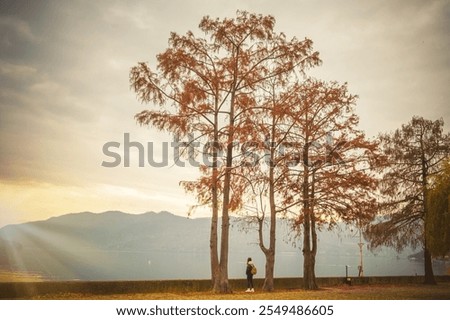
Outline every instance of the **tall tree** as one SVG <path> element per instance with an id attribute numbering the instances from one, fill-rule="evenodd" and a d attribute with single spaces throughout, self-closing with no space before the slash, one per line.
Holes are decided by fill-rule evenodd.
<path id="1" fill-rule="evenodd" d="M 444 256 L 450 252 L 450 158 L 443 162 L 443 169 L 436 175 L 432 179 L 432 186 L 429 191 L 427 200 L 428 206 L 428 212 L 425 222 L 427 226 L 426 235 L 426 242 L 432 255 L 435 256 Z"/>
<path id="2" fill-rule="evenodd" d="M 236 166 L 234 150 L 234 142 L 243 140 L 248 134 L 247 128 L 255 105 L 254 88 L 268 79 L 279 77 L 296 69 L 301 70 L 318 63 L 318 54 L 312 50 L 312 42 L 308 39 L 300 41 L 295 38 L 287 40 L 284 34 L 274 32 L 275 19 L 271 16 L 254 15 L 239 10 L 235 19 L 213 19 L 207 16 L 202 19 L 199 26 L 206 38 L 199 38 L 189 31 L 184 37 L 172 32 L 169 41 L 169 48 L 157 57 L 158 63 L 155 73 L 147 63 L 140 63 L 130 71 L 130 83 L 142 102 L 151 102 L 160 107 L 156 110 L 146 110 L 136 115 L 138 122 L 181 135 L 192 133 L 209 138 L 212 143 L 212 166 L 202 167 L 202 177 L 195 183 L 186 185 L 188 190 L 199 191 L 199 198 L 203 203 L 207 198 L 212 200 L 212 219 L 210 245 L 211 249 L 211 267 L 214 292 L 231 292 L 228 280 L 228 254 L 229 216 L 230 210 L 238 209 L 241 203 L 239 192 L 233 192 L 233 185 L 239 190 L 239 184 L 233 182 L 233 170 Z M 221 227 L 220 246 L 218 240 L 218 222 L 219 202 L 221 207 Z M 223 149 L 223 161 L 219 162 L 219 153 Z M 219 148 L 221 142 L 225 144 L 224 149 Z M 219 187 L 222 199 L 219 201 Z"/>
<path id="3" fill-rule="evenodd" d="M 211 203 L 212 213 L 210 241 L 211 275 L 214 283 L 218 271 L 219 261 L 217 246 L 218 240 L 219 184 L 218 152 L 217 147 L 219 143 L 219 115 L 222 99 L 222 87 L 226 85 L 222 75 L 226 72 L 212 55 L 216 50 L 213 45 L 195 37 L 193 33 L 189 32 L 184 36 L 172 33 L 169 39 L 169 49 L 157 56 L 157 72 L 154 72 L 148 63 L 141 62 L 130 70 L 130 79 L 131 85 L 140 100 L 145 103 L 152 103 L 155 107 L 136 114 L 135 119 L 142 125 L 151 125 L 158 129 L 167 131 L 175 135 L 180 139 L 187 138 L 189 134 L 195 134 L 206 139 L 211 142 L 212 162 L 209 181 L 202 181 L 211 187 L 205 192 L 198 192 L 197 196 L 200 204 Z"/>
<path id="4" fill-rule="evenodd" d="M 359 120 L 354 111 L 356 96 L 349 94 L 346 84 L 331 83 L 310 79 L 299 85 L 293 98 L 295 107 L 288 110 L 296 129 L 290 133 L 293 149 L 293 155 L 297 160 L 296 165 L 290 166 L 285 197 L 288 205 L 299 206 L 295 219 L 296 226 L 300 227 L 303 238 L 303 276 L 305 289 L 318 289 L 315 277 L 315 262 L 318 245 L 317 229 L 326 226 L 331 229 L 340 221 L 354 223 L 374 213 L 375 204 L 373 191 L 376 187 L 377 181 L 371 168 L 377 160 L 377 143 L 369 141 L 365 138 L 364 133 L 357 128 Z"/>
<path id="5" fill-rule="evenodd" d="M 285 211 L 283 202 L 284 177 L 287 173 L 290 157 L 283 152 L 283 145 L 289 143 L 287 139 L 293 127 L 286 111 L 294 107 L 289 105 L 297 87 L 295 79 L 287 78 L 270 79 L 259 88 L 260 94 L 260 101 L 254 115 L 254 130 L 256 134 L 249 149 L 258 153 L 250 153 L 252 157 L 251 165 L 242 167 L 243 174 L 248 177 L 247 182 L 248 186 L 247 191 L 251 193 L 247 200 L 247 204 L 254 204 L 246 218 L 252 223 L 256 223 L 258 232 L 258 244 L 265 257 L 265 279 L 263 285 L 263 291 L 274 291 L 274 276 L 276 245 L 276 238 L 277 218 L 282 216 Z"/>
<path id="6" fill-rule="evenodd" d="M 384 245 L 394 247 L 399 251 L 408 246 L 416 247 L 422 245 L 424 250 L 425 284 L 435 284 L 430 250 L 425 236 L 428 232 L 428 222 L 429 206 L 426 200 L 430 189 L 431 177 L 439 173 L 442 169 L 441 163 L 450 155 L 450 135 L 443 132 L 444 123 L 442 119 L 434 121 L 428 120 L 414 115 L 411 121 L 392 133 L 380 135 L 382 149 L 387 161 L 380 169 L 382 180 L 380 185 L 381 201 L 380 207 L 381 211 L 381 216 L 367 228 L 366 236 L 371 242 L 372 248 Z"/>
<path id="7" fill-rule="evenodd" d="M 290 79 L 287 83 L 272 82 L 263 88 L 264 96 L 259 103 L 259 111 L 255 116 L 255 131 L 260 133 L 255 138 L 255 147 L 264 154 L 264 161 L 256 161 L 256 166 L 244 168 L 248 181 L 250 195 L 248 203 L 254 203 L 250 214 L 258 224 L 259 244 L 266 258 L 266 275 L 263 289 L 273 290 L 273 274 L 275 259 L 275 244 L 276 216 L 282 214 L 291 218 L 295 223 L 295 228 L 301 229 L 303 237 L 304 273 L 305 289 L 316 289 L 315 272 L 315 258 L 317 251 L 317 229 L 326 225 L 331 229 L 340 221 L 354 223 L 371 219 L 375 212 L 374 192 L 377 180 L 371 167 L 377 160 L 377 143 L 366 140 L 363 133 L 357 129 L 358 119 L 352 110 L 356 97 L 348 93 L 346 85 L 342 85 L 309 79 L 303 81 Z M 268 236 L 264 237 L 264 229 L 268 225 Z M 299 210 L 294 214 L 288 214 L 294 210 Z"/>

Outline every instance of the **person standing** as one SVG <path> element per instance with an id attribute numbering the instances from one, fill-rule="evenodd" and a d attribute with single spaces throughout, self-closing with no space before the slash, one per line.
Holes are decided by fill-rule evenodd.
<path id="1" fill-rule="evenodd" d="M 252 261 L 252 259 L 250 256 L 247 260 L 246 270 L 247 282 L 247 290 L 244 292 L 254 292 L 253 279 L 254 274 L 256 273 L 255 271 L 256 269 Z"/>

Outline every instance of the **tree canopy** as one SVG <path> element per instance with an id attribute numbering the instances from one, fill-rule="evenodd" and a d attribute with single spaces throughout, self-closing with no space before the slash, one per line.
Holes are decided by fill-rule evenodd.
<path id="1" fill-rule="evenodd" d="M 157 55 L 157 67 L 154 71 L 148 63 L 141 62 L 131 69 L 130 76 L 131 85 L 140 100 L 146 103 L 152 103 L 155 108 L 142 111 L 135 116 L 140 124 L 152 126 L 182 136 L 195 133 L 198 139 L 205 138 L 211 155 L 211 165 L 200 166 L 201 176 L 198 180 L 184 184 L 186 189 L 197 193 L 200 204 L 211 204 L 212 210 L 211 239 L 210 237 L 212 279 L 215 291 L 226 292 L 230 290 L 228 283 L 228 251 L 229 211 L 238 210 L 242 205 L 242 186 L 234 169 L 241 165 L 234 149 L 234 142 L 248 140 L 252 133 L 252 119 L 257 101 L 255 95 L 256 88 L 271 79 L 288 79 L 293 73 L 303 74 L 306 69 L 321 63 L 317 52 L 313 52 L 311 39 L 299 40 L 295 37 L 289 40 L 283 33 L 278 33 L 274 31 L 275 19 L 271 16 L 258 15 L 239 10 L 235 18 L 214 19 L 206 15 L 198 26 L 204 37 L 199 37 L 189 30 L 184 36 L 172 33 L 169 39 L 169 48 L 164 52 Z M 218 221 L 220 208 L 222 215 L 220 246 L 218 240 Z"/>
<path id="2" fill-rule="evenodd" d="M 365 235 L 371 242 L 372 248 L 384 245 L 393 247 L 400 251 L 407 246 L 416 247 L 420 245 L 424 247 L 425 275 L 425 282 L 430 283 L 435 283 L 432 267 L 431 256 L 425 236 L 428 226 L 425 222 L 429 213 L 427 199 L 433 175 L 438 174 L 442 169 L 442 164 L 450 153 L 450 135 L 442 130 L 444 123 L 442 119 L 434 121 L 415 116 L 409 123 L 404 125 L 393 133 L 380 135 L 382 151 L 387 161 L 379 168 L 381 176 L 380 191 L 380 215 L 378 220 L 368 226 Z"/>
<path id="3" fill-rule="evenodd" d="M 450 252 L 450 159 L 448 159 L 442 164 L 443 169 L 433 177 L 432 186 L 428 194 L 427 202 L 428 204 L 428 213 L 426 217 L 426 241 L 433 256 L 444 256 Z"/>

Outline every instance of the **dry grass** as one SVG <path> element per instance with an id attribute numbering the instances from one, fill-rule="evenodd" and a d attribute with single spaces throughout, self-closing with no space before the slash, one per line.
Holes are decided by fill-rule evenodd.
<path id="1" fill-rule="evenodd" d="M 35 297 L 35 299 L 56 299 L 81 300 L 85 299 L 92 300 L 181 300 L 450 300 L 450 283 L 440 283 L 436 286 L 430 286 L 418 284 L 402 285 L 362 285 L 348 286 L 344 285 L 340 286 L 324 288 L 314 291 L 299 290 L 277 291 L 271 293 L 259 292 L 252 293 L 238 292 L 230 294 L 214 294 L 210 292 L 176 293 L 122 294 L 100 295 L 73 294 L 69 293 Z"/>

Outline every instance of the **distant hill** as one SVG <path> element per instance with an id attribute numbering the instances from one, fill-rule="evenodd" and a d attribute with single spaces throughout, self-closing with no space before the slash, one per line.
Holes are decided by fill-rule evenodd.
<path id="1" fill-rule="evenodd" d="M 0 229 L 0 269 L 34 272 L 48 279 L 117 280 L 209 278 L 209 240 L 210 218 L 189 219 L 174 215 L 168 212 L 136 214 L 131 214 L 115 211 L 110 211 L 99 214 L 88 212 L 69 214 L 40 221 L 6 226 Z M 349 231 L 335 232 L 320 232 L 316 272 L 317 276 L 342 276 L 345 272 L 345 265 L 350 265 L 354 275 L 357 271 L 359 256 L 358 240 Z M 230 243 L 229 274 L 231 278 L 243 277 L 246 258 L 251 255 L 260 269 L 258 276 L 264 277 L 264 257 L 256 243 L 257 235 L 255 230 L 242 231 L 242 226 L 237 219 L 232 219 Z M 410 251 L 401 256 L 388 248 L 374 254 L 364 249 L 365 274 L 380 275 L 422 274 L 421 264 L 411 262 L 406 258 Z M 280 220 L 277 235 L 277 253 L 276 276 L 302 276 L 302 258 L 300 250 L 287 241 L 289 237 L 289 228 Z"/>

